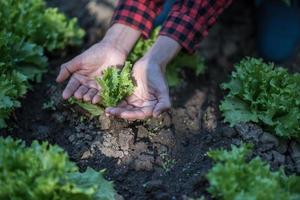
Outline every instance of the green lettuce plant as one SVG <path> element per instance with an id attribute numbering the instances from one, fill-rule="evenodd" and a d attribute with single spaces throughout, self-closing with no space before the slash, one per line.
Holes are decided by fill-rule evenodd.
<path id="1" fill-rule="evenodd" d="M 20 106 L 19 99 L 24 96 L 30 87 L 30 83 L 34 81 L 41 82 L 42 74 L 46 71 L 47 63 L 47 59 L 44 53 L 46 49 L 48 52 L 63 48 L 68 45 L 76 45 L 80 43 L 85 32 L 77 26 L 76 19 L 69 19 L 55 8 L 47 8 L 44 0 L 6 0 L 0 2 L 0 75 L 1 73 L 0 82 L 0 103 L 0 128 L 7 127 L 5 120 L 15 108 Z"/>
<path id="2" fill-rule="evenodd" d="M 197 76 L 204 73 L 205 69 L 204 59 L 200 56 L 196 55 L 191 55 L 183 52 L 179 52 L 177 56 L 168 64 L 166 72 L 166 77 L 168 84 L 170 87 L 174 87 L 178 86 L 182 83 L 183 79 L 180 75 L 180 73 L 183 67 L 185 67 L 191 69 L 195 74 Z"/>
<path id="3" fill-rule="evenodd" d="M 235 70 L 232 74 L 229 82 L 222 85 L 222 89 L 230 91 L 222 102 L 221 101 L 220 109 L 223 113 L 226 122 L 230 122 L 231 127 L 240 122 L 255 122 L 260 124 L 280 136 L 289 138 L 292 137 L 300 137 L 300 92 L 299 88 L 300 82 L 300 73 L 289 74 L 287 70 L 270 63 L 264 63 L 261 59 L 247 58 L 242 60 L 239 64 L 235 65 Z"/>
<path id="4" fill-rule="evenodd" d="M 17 36 L 21 37 L 27 41 L 34 43 L 50 51 L 63 48 L 67 45 L 76 45 L 81 43 L 81 40 L 84 35 L 84 31 L 78 27 L 77 22 L 75 18 L 69 20 L 66 16 L 58 11 L 57 8 L 47 8 L 44 0 L 7 0 L 3 1 L 0 1 L 0 21 L 1 31 L 12 33 Z"/>
<path id="5" fill-rule="evenodd" d="M 125 62 L 124 68 L 120 69 L 113 66 L 106 69 L 103 73 L 103 77 L 95 79 L 101 88 L 101 92 L 100 94 L 101 98 L 101 102 L 97 104 L 93 104 L 89 102 L 85 102 L 78 100 L 73 97 L 69 99 L 69 103 L 77 105 L 89 113 L 93 118 L 102 114 L 105 107 L 112 107 L 116 106 L 119 102 L 128 96 L 131 95 L 134 89 L 134 84 L 131 75 L 132 64 L 129 62 Z"/>
<path id="6" fill-rule="evenodd" d="M 295 200 L 300 198 L 300 177 L 294 176 L 286 176 L 282 169 L 278 171 L 271 171 L 269 165 L 258 157 L 249 160 L 249 155 L 251 152 L 252 146 L 248 144 L 242 144 L 240 147 L 232 146 L 230 151 L 228 151 L 223 149 L 211 151 L 207 155 L 216 162 L 208 173 L 207 178 L 210 185 L 208 190 L 214 198 L 228 200 L 279 200 Z"/>
<path id="7" fill-rule="evenodd" d="M 0 128 L 2 127 L 6 127 L 5 118 L 6 120 L 9 116 L 9 115 L 16 107 L 20 107 L 19 97 L 24 95 L 26 93 L 27 89 L 27 77 L 22 74 L 16 71 L 12 71 L 11 73 L 3 74 L 0 75 Z"/>
<path id="8" fill-rule="evenodd" d="M 127 59 L 129 62 L 134 63 L 140 59 L 140 58 L 144 56 L 144 55 L 151 47 L 155 42 L 158 36 L 160 29 L 160 27 L 158 27 L 154 29 L 150 35 L 150 37 L 146 39 L 142 38 L 141 38 L 137 41 L 135 45 L 128 56 Z"/>
<path id="9" fill-rule="evenodd" d="M 20 106 L 19 98 L 26 94 L 29 87 L 29 81 L 38 81 L 41 79 L 41 75 L 45 72 L 45 68 L 47 64 L 47 60 L 43 53 L 43 49 L 35 44 L 22 40 L 21 38 L 10 33 L 0 32 L 0 52 L 1 56 L 0 61 L 0 105 L 0 128 L 6 127 L 5 119 L 9 118 L 9 115 L 15 108 Z"/>
<path id="10" fill-rule="evenodd" d="M 105 180 L 103 176 L 103 171 L 99 172 L 89 168 L 83 173 L 79 172 L 75 164 L 69 161 L 67 154 L 60 148 L 57 146 L 50 145 L 45 142 L 41 144 L 35 141 L 28 147 L 25 146 L 24 142 L 10 138 L 5 139 L 0 136 L 0 199 L 11 200 L 97 200 L 111 200 L 115 198 L 115 193 L 112 183 Z"/>
<path id="11" fill-rule="evenodd" d="M 134 89 L 134 85 L 132 80 L 131 77 L 131 73 L 132 65 L 130 62 L 126 62 L 122 70 L 119 69 L 115 67 L 110 67 L 105 70 L 102 77 L 100 79 L 96 79 L 101 88 L 101 103 L 106 107 L 113 107 L 117 105 L 121 100 L 130 95 L 131 95 Z"/>

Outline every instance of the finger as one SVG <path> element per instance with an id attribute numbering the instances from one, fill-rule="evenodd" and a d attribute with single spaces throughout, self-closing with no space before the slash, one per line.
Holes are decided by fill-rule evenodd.
<path id="1" fill-rule="evenodd" d="M 101 99 L 100 94 L 100 92 L 96 92 L 98 93 L 93 97 L 92 102 L 94 104 L 95 104 L 99 103 Z"/>
<path id="2" fill-rule="evenodd" d="M 75 78 L 83 85 L 89 88 L 94 88 L 98 90 L 100 90 L 100 88 L 96 81 L 94 79 L 87 76 L 86 76 L 80 74 L 76 74 L 76 73 L 72 76 Z"/>
<path id="3" fill-rule="evenodd" d="M 83 85 L 82 85 L 75 91 L 74 96 L 78 99 L 82 99 L 84 95 L 88 92 L 89 88 Z"/>
<path id="4" fill-rule="evenodd" d="M 72 77 L 68 83 L 65 89 L 64 90 L 62 95 L 64 99 L 67 99 L 73 95 L 76 90 L 77 90 L 80 85 L 80 83 L 76 78 Z"/>
<path id="5" fill-rule="evenodd" d="M 83 97 L 84 101 L 91 101 L 98 92 L 98 90 L 93 88 L 89 89 L 89 90 Z"/>
<path id="6" fill-rule="evenodd" d="M 124 100 L 122 101 L 115 107 L 119 108 L 127 108 L 129 104 L 128 105 L 127 101 Z M 111 110 L 115 109 L 114 108 L 114 107 L 107 107 L 105 110 L 106 113 L 109 114 Z M 131 108 L 133 107 L 132 105 Z"/>
<path id="7" fill-rule="evenodd" d="M 129 105 L 127 101 L 124 100 L 120 102 L 117 106 L 117 107 L 124 108 L 128 106 Z"/>
<path id="8" fill-rule="evenodd" d="M 113 116 L 121 118 L 130 120 L 134 120 L 138 119 L 141 120 L 149 117 L 152 116 L 152 108 L 142 107 L 144 108 L 123 108 L 115 107 L 117 108 L 113 108 L 109 111 L 109 115 L 113 115 Z"/>
<path id="9" fill-rule="evenodd" d="M 61 65 L 60 71 L 56 79 L 57 82 L 62 82 L 66 80 L 70 75 L 79 69 L 82 63 L 81 61 L 81 57 L 79 56 L 77 56 L 70 61 Z"/>
<path id="10" fill-rule="evenodd" d="M 92 80 L 89 81 L 86 83 L 88 87 L 93 88 L 99 91 L 100 89 L 100 87 L 98 83 L 94 80 L 90 81 Z"/>
<path id="11" fill-rule="evenodd" d="M 155 107 L 153 111 L 153 117 L 158 117 L 159 115 L 167 110 L 169 110 L 171 106 L 171 104 L 169 96 L 167 92 L 163 92 L 165 93 L 160 93 L 162 94 L 158 96 L 158 102 Z"/>

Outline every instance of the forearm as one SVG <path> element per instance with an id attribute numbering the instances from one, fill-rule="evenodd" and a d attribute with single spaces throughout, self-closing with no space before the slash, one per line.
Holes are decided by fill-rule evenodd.
<path id="1" fill-rule="evenodd" d="M 139 38 L 141 34 L 141 32 L 126 25 L 116 23 L 111 26 L 106 33 L 102 41 L 104 43 L 111 45 L 116 48 L 127 56 L 133 47 L 136 42 Z"/>
<path id="2" fill-rule="evenodd" d="M 143 60 L 147 60 L 148 62 L 158 64 L 164 70 L 165 70 L 166 66 L 177 54 L 181 49 L 181 47 L 179 43 L 173 39 L 169 37 L 165 36 L 159 36 L 155 43 L 154 44 L 150 49 L 144 56 L 142 59 Z"/>

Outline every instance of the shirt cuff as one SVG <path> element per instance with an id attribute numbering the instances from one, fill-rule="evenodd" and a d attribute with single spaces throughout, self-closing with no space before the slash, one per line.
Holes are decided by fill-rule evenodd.
<path id="1" fill-rule="evenodd" d="M 152 1 L 147 2 L 139 1 L 120 1 L 117 7 L 113 17 L 111 23 L 112 24 L 118 23 L 123 24 L 140 31 L 145 38 L 148 38 L 150 34 L 153 27 L 153 22 L 156 16 L 156 6 L 154 2 Z"/>
<path id="2" fill-rule="evenodd" d="M 205 17 L 201 17 L 196 22 L 194 18 L 193 18 L 183 13 L 178 12 L 180 11 L 175 11 L 170 15 L 162 27 L 161 32 L 160 30 L 160 35 L 167 36 L 175 40 L 186 50 L 190 53 L 192 53 L 197 49 L 199 48 L 200 39 L 207 35 L 207 20 Z"/>
<path id="3" fill-rule="evenodd" d="M 190 53 L 192 53 L 198 49 L 200 45 L 201 40 L 208 35 L 208 31 L 215 23 L 217 18 L 223 11 L 233 1 L 229 0 L 207 1 L 209 0 L 197 1 L 198 0 L 192 1 L 187 0 L 182 2 L 184 4 L 175 4 L 171 12 L 166 21 L 163 25 L 160 34 L 161 35 L 167 36 L 175 40 L 186 50 Z"/>

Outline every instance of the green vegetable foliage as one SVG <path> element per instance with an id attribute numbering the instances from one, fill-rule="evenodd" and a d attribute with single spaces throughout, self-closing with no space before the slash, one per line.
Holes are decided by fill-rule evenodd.
<path id="1" fill-rule="evenodd" d="M 91 103 L 78 100 L 76 98 L 72 97 L 70 98 L 69 98 L 68 102 L 71 104 L 75 104 L 77 105 L 86 111 L 91 114 L 92 117 L 100 116 L 104 112 L 102 107 L 101 106 L 97 104 L 93 104 Z"/>
<path id="2" fill-rule="evenodd" d="M 105 70 L 101 79 L 97 79 L 98 83 L 101 87 L 101 98 L 102 104 L 106 107 L 111 107 L 115 106 L 123 99 L 127 96 L 128 96 L 132 93 L 134 89 L 134 85 L 131 78 L 131 73 L 132 65 L 130 62 L 126 62 L 122 70 L 120 70 L 115 67 L 110 67 Z"/>
<path id="3" fill-rule="evenodd" d="M 85 32 L 77 26 L 76 18 L 69 20 L 62 14 L 58 12 L 56 8 L 46 8 L 44 0 L 6 0 L 0 2 L 0 75 L 0 103 L 0 128 L 6 127 L 5 119 L 9 118 L 9 115 L 15 108 L 20 106 L 19 98 L 25 95 L 30 86 L 29 82 L 36 81 L 41 81 L 42 75 L 46 71 L 47 59 L 44 54 L 44 50 L 51 51 L 63 48 L 67 45 L 76 45 L 80 43 Z"/>
<path id="4" fill-rule="evenodd" d="M 22 74 L 18 72 L 14 71 L 10 72 L 12 73 L 2 74 L 0 76 L 0 128 L 6 126 L 5 119 L 7 119 L 9 115 L 15 107 L 19 107 L 20 103 L 17 98 L 24 95 L 26 93 L 27 89 L 26 77 Z"/>
<path id="5" fill-rule="evenodd" d="M 6 0 L 4 1 L 0 1 L 0 21 L 1 31 L 11 33 L 20 37 L 25 40 L 35 44 L 41 46 L 49 51 L 56 49 L 64 48 L 67 45 L 76 45 L 81 43 L 81 39 L 84 35 L 84 31 L 77 26 L 77 20 L 75 19 L 68 20 L 66 16 L 58 11 L 57 8 L 46 8 L 45 0 Z"/>
<path id="6" fill-rule="evenodd" d="M 89 102 L 84 102 L 73 97 L 69 99 L 69 103 L 78 105 L 80 107 L 84 110 L 88 112 L 92 117 L 100 116 L 104 111 L 103 107 L 112 107 L 116 106 L 119 102 L 128 96 L 133 92 L 134 88 L 134 84 L 131 75 L 132 64 L 127 61 L 122 69 L 122 70 L 117 68 L 113 66 L 107 68 L 103 73 L 102 77 L 96 79 L 101 88 L 101 104 L 93 104 Z"/>
<path id="7" fill-rule="evenodd" d="M 251 145 L 242 144 L 240 147 L 232 146 L 230 151 L 221 149 L 221 150 L 210 151 L 208 155 L 216 162 L 207 175 L 208 180 L 210 184 L 208 191 L 217 199 L 232 200 L 293 200 L 300 199 L 300 177 L 292 176 L 287 177 L 283 171 L 283 170 L 272 172 L 268 164 L 257 157 L 249 161 L 248 157 L 251 151 Z"/>
<path id="8" fill-rule="evenodd" d="M 0 137 L 0 199 L 11 200 L 97 200 L 110 200 L 114 199 L 115 192 L 112 183 L 107 181 L 103 177 L 103 172 L 97 172 L 89 167 L 84 173 L 80 173 L 76 165 L 69 161 L 67 154 L 62 149 L 57 146 L 53 146 L 46 143 L 39 144 L 36 140 L 33 142 L 30 147 L 26 147 L 24 143 L 20 141 L 16 141 L 11 138 L 5 138 Z"/>
<path id="9" fill-rule="evenodd" d="M 275 67 L 273 63 L 267 64 L 262 61 L 263 60 L 252 58 L 246 58 L 235 66 L 236 71 L 232 73 L 230 81 L 222 85 L 223 89 L 229 90 L 229 92 L 220 106 L 220 108 L 223 113 L 226 122 L 229 122 L 232 126 L 240 122 L 248 122 L 250 121 L 259 123 L 263 125 L 268 129 L 283 137 L 300 137 L 300 92 L 299 88 L 300 82 L 300 74 L 289 74 L 285 68 Z"/>

